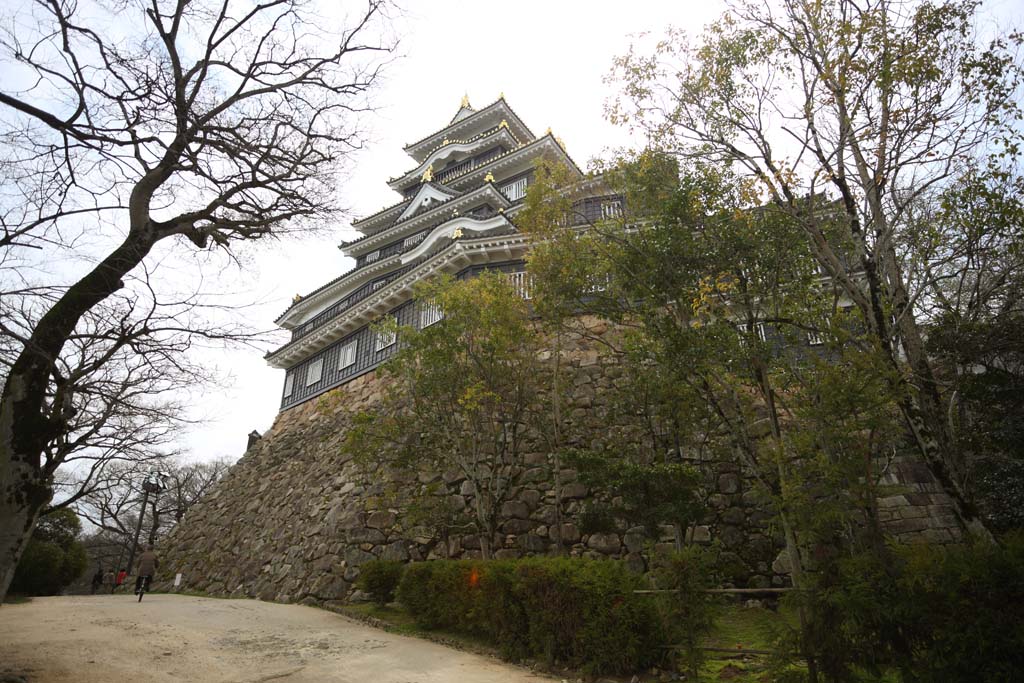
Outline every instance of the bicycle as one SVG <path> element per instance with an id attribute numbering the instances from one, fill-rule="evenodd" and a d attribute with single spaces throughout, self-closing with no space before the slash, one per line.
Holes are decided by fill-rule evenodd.
<path id="1" fill-rule="evenodd" d="M 138 586 L 137 587 L 136 592 L 138 595 L 138 602 L 142 601 L 143 596 L 148 589 L 149 591 L 150 584 L 152 577 L 151 575 L 146 575 L 139 578 Z"/>

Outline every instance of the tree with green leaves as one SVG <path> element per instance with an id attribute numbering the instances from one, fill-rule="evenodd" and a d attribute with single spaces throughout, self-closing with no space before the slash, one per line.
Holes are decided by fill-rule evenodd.
<path id="1" fill-rule="evenodd" d="M 78 540 L 81 530 L 81 523 L 72 509 L 60 508 L 41 518 L 37 525 L 15 572 L 11 587 L 12 592 L 30 595 L 55 595 L 76 580 L 86 568 L 88 560 L 84 546 Z"/>
<path id="2" fill-rule="evenodd" d="M 625 213 L 573 231 L 552 216 L 523 225 L 549 226 L 531 257 L 538 310 L 572 305 L 608 318 L 623 328 L 622 362 L 634 375 L 647 376 L 649 411 L 639 410 L 635 395 L 624 397 L 636 414 L 653 416 L 657 437 L 647 442 L 673 462 L 732 459 L 755 478 L 764 498 L 774 506 L 790 563 L 794 586 L 804 591 L 815 585 L 810 570 L 825 549 L 864 543 L 880 547 L 882 540 L 875 500 L 881 471 L 899 446 L 897 382 L 869 336 L 861 331 L 840 288 L 818 272 L 816 260 L 800 239 L 800 226 L 778 208 L 750 206 L 750 194 L 740 179 L 713 166 L 694 167 L 684 175 L 670 155 L 646 151 L 607 174 L 602 182 L 625 196 Z M 662 458 L 620 450 L 610 455 L 619 468 L 662 463 Z M 543 178 L 536 192 L 571 211 L 571 191 L 545 188 Z M 802 650 L 813 666 L 815 655 L 808 637 Z M 539 216 L 552 209 L 538 205 Z M 812 616 L 805 615 L 805 634 Z"/>
<path id="3" fill-rule="evenodd" d="M 494 538 L 503 518 L 502 506 L 513 497 L 530 443 L 543 428 L 540 344 L 526 303 L 501 273 L 486 273 L 460 282 L 446 277 L 419 285 L 415 295 L 421 306 L 436 306 L 443 314 L 442 320 L 423 329 L 398 328 L 399 350 L 381 371 L 389 381 L 382 406 L 356 415 L 346 445 L 364 465 L 393 468 L 467 483 L 471 498 L 472 520 L 485 560 L 492 556 Z M 402 490 L 406 497 L 445 495 L 425 485 L 421 490 Z"/>
<path id="4" fill-rule="evenodd" d="M 998 165 L 1019 155 L 1021 109 L 1017 97 L 1023 72 L 1015 54 L 1021 34 L 999 35 L 984 43 L 977 31 L 978 0 L 925 1 L 783 0 L 779 5 L 739 0 L 696 40 L 674 30 L 647 55 L 633 51 L 616 61 L 613 77 L 622 85 L 622 95 L 610 107 L 611 120 L 645 131 L 652 145 L 687 163 L 709 163 L 729 168 L 756 203 L 769 203 L 792 220 L 794 245 L 800 244 L 848 301 L 900 388 L 898 404 L 905 428 L 934 475 L 960 503 L 965 526 L 986 537 L 961 483 L 961 464 L 949 433 L 940 379 L 926 350 L 920 305 L 929 285 L 906 250 L 919 201 L 992 161 Z"/>

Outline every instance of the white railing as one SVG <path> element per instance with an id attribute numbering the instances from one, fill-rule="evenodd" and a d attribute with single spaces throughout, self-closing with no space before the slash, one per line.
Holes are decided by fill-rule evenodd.
<path id="1" fill-rule="evenodd" d="M 388 348 L 396 342 L 397 332 L 392 329 L 382 329 L 375 332 L 375 351 L 379 352 L 386 348 Z"/>
<path id="2" fill-rule="evenodd" d="M 425 328 L 438 322 L 443 318 L 443 312 L 440 306 L 435 303 L 425 302 L 421 304 L 420 316 L 421 314 L 421 329 Z"/>
<path id="3" fill-rule="evenodd" d="M 501 187 L 501 192 L 511 201 L 515 201 L 524 197 L 526 193 L 528 178 L 524 177 L 519 179 Z"/>
<path id="4" fill-rule="evenodd" d="M 532 298 L 533 276 L 526 272 L 514 272 L 508 274 L 509 281 L 517 294 L 525 300 L 529 300 Z"/>
<path id="5" fill-rule="evenodd" d="M 366 254 L 365 261 L 363 261 L 367 264 L 372 263 L 378 260 L 380 256 L 380 251 L 379 250 Z"/>
<path id="6" fill-rule="evenodd" d="M 606 220 L 621 217 L 623 213 L 621 202 L 616 199 L 612 200 L 603 201 L 600 206 L 601 214 L 602 219 Z"/>
<path id="7" fill-rule="evenodd" d="M 423 231 L 407 237 L 403 241 L 403 249 L 408 249 L 408 248 L 417 244 L 423 240 L 426 235 L 426 231 Z"/>

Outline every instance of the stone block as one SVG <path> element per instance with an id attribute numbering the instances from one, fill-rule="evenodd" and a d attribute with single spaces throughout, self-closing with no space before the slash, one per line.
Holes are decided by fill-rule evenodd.
<path id="1" fill-rule="evenodd" d="M 772 564 L 772 570 L 775 574 L 784 575 L 791 574 L 792 570 L 789 556 L 787 550 L 783 549 L 778 554 Z"/>
<path id="2" fill-rule="evenodd" d="M 519 500 L 526 504 L 531 510 L 536 509 L 542 498 L 541 492 L 533 489 L 527 489 L 520 492 L 518 496 Z"/>
<path id="3" fill-rule="evenodd" d="M 358 548 L 349 548 L 344 555 L 345 562 L 347 567 L 357 567 L 371 560 L 376 559 L 376 556 L 371 553 L 365 551 Z"/>
<path id="4" fill-rule="evenodd" d="M 364 527 L 362 528 L 350 529 L 346 534 L 347 541 L 353 544 L 360 544 L 369 543 L 374 545 L 383 543 L 386 539 L 384 533 L 378 529 L 374 528 L 368 528 Z"/>
<path id="5" fill-rule="evenodd" d="M 581 537 L 580 531 L 576 525 L 572 523 L 564 523 L 560 525 L 560 530 L 559 534 L 561 543 L 566 544 L 573 544 L 579 542 Z"/>
<path id="6" fill-rule="evenodd" d="M 715 509 L 724 509 L 730 505 L 730 500 L 728 496 L 720 494 L 713 494 L 708 497 L 708 505 Z"/>
<path id="7" fill-rule="evenodd" d="M 710 528 L 705 525 L 699 525 L 694 527 L 689 528 L 686 533 L 686 539 L 688 542 L 703 543 L 709 543 L 711 540 L 711 535 Z"/>
<path id="8" fill-rule="evenodd" d="M 530 520 L 516 519 L 510 519 L 501 524 L 501 529 L 504 533 L 513 534 L 519 534 L 528 532 L 534 527 L 535 522 Z"/>
<path id="9" fill-rule="evenodd" d="M 643 549 L 645 541 L 645 536 L 642 529 L 630 529 L 623 537 L 623 543 L 629 553 L 638 553 Z"/>
<path id="10" fill-rule="evenodd" d="M 577 499 L 586 497 L 589 490 L 587 486 L 579 482 L 573 482 L 563 486 L 561 492 L 562 499 Z"/>
<path id="11" fill-rule="evenodd" d="M 738 493 L 740 485 L 739 478 L 736 474 L 728 473 L 727 474 L 723 474 L 718 477 L 718 489 L 721 493 L 728 494 Z"/>
<path id="12" fill-rule="evenodd" d="M 721 516 L 721 521 L 726 524 L 735 525 L 742 525 L 746 520 L 746 516 L 744 512 L 741 508 L 734 507 L 730 507 L 723 512 Z"/>
<path id="13" fill-rule="evenodd" d="M 547 547 L 545 540 L 534 534 L 526 534 L 518 537 L 517 542 L 520 548 L 525 551 L 536 553 L 545 551 Z"/>
<path id="14" fill-rule="evenodd" d="M 726 525 L 719 528 L 717 536 L 726 547 L 735 548 L 742 546 L 746 540 L 746 536 L 741 528 Z"/>
<path id="15" fill-rule="evenodd" d="M 409 554 L 407 542 L 403 540 L 399 540 L 391 543 L 384 547 L 381 553 L 380 557 L 384 560 L 405 562 L 409 560 Z"/>
<path id="16" fill-rule="evenodd" d="M 586 544 L 589 548 L 605 554 L 619 554 L 622 545 L 618 534 L 610 533 L 596 533 L 590 535 Z"/>
<path id="17" fill-rule="evenodd" d="M 528 504 L 519 500 L 511 500 L 505 502 L 501 508 L 501 516 L 508 519 L 519 519 L 521 520 L 528 519 L 530 512 Z"/>
<path id="18" fill-rule="evenodd" d="M 368 527 L 376 529 L 384 529 L 389 528 L 396 522 L 396 514 L 388 510 L 379 510 L 368 515 L 366 523 Z"/>

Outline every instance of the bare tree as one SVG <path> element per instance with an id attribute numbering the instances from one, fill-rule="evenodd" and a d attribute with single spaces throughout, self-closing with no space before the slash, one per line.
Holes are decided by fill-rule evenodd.
<path id="1" fill-rule="evenodd" d="M 179 458 L 160 458 L 141 463 L 106 462 L 99 473 L 94 476 L 94 484 L 87 493 L 76 501 L 75 507 L 79 515 L 108 537 L 119 537 L 129 547 L 137 524 L 143 498 L 141 484 L 151 470 L 156 469 L 163 473 L 164 490 L 148 497 L 143 526 L 147 542 L 154 543 L 182 520 L 186 512 L 207 493 L 228 470 L 231 464 L 224 460 L 204 462 L 184 462 Z"/>
<path id="2" fill-rule="evenodd" d="M 327 19 L 312 0 L 270 0 L 258 4 L 228 0 L 134 0 L 116 1 L 28 0 L 6 12 L 0 46 L 5 72 L 0 104 L 0 289 L 22 323 L 3 325 L 4 384 L 0 402 L 0 595 L 4 594 L 37 515 L 50 502 L 56 469 L 100 440 L 98 452 L 120 452 L 120 429 L 166 429 L 176 409 L 154 395 L 181 378 L 201 379 L 180 353 L 203 339 L 238 337 L 238 331 L 201 323 L 204 304 L 193 293 L 174 299 L 164 290 L 180 277 L 161 277 L 159 267 L 170 255 L 211 250 L 232 256 L 235 243 L 313 227 L 338 214 L 334 185 L 347 153 L 360 147 L 359 115 L 369 110 L 368 94 L 393 47 L 386 1 L 368 0 L 357 15 Z"/>

